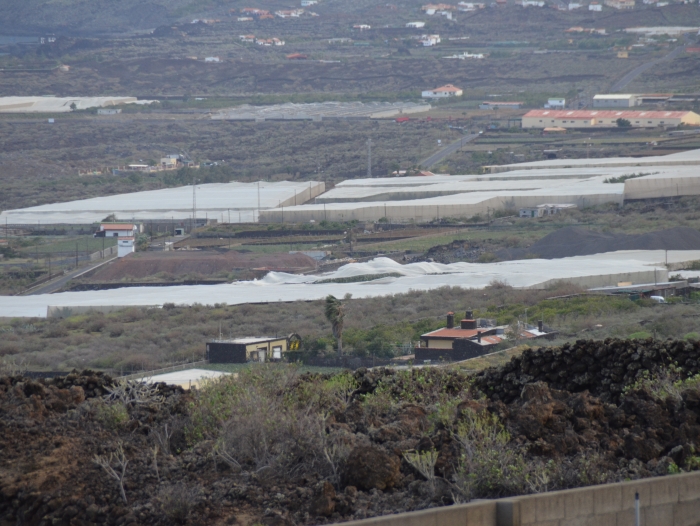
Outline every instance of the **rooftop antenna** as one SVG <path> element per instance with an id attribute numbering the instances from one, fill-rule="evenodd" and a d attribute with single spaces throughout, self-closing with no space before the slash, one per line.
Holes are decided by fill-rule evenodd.
<path id="1" fill-rule="evenodd" d="M 222 328 L 221 323 L 220 321 L 219 328 L 219 340 L 222 340 Z"/>
<path id="2" fill-rule="evenodd" d="M 372 146 L 372 142 L 371 138 L 367 140 L 368 154 L 368 159 L 367 176 L 368 178 L 372 178 L 372 152 L 371 148 Z"/>

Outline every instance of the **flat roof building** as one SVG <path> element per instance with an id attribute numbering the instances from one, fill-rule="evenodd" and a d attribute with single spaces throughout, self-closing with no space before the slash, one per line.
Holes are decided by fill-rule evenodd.
<path id="1" fill-rule="evenodd" d="M 289 350 L 288 337 L 271 337 L 263 336 L 261 337 L 249 337 L 226 340 L 215 340 L 206 343 L 206 356 L 210 363 L 235 363 L 280 361 L 285 353 Z"/>
<path id="2" fill-rule="evenodd" d="M 586 110 L 531 110 L 522 117 L 522 125 L 523 129 L 540 129 L 558 127 L 569 129 L 574 128 L 590 129 L 595 128 L 617 128 L 619 119 L 629 121 L 631 127 L 637 128 L 672 127 L 683 125 L 700 126 L 700 115 L 690 111 L 608 111 Z"/>
<path id="3" fill-rule="evenodd" d="M 594 108 L 624 108 L 636 106 L 641 102 L 638 95 L 632 94 L 596 94 L 593 99 L 593 104 Z"/>

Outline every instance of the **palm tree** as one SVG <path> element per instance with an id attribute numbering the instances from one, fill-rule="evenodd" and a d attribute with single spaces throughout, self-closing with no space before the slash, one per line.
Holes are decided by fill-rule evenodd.
<path id="1" fill-rule="evenodd" d="M 325 309 L 325 316 L 332 325 L 332 330 L 334 338 L 338 341 L 338 353 L 342 356 L 342 335 L 344 323 L 344 306 L 340 300 L 332 295 L 328 295 L 326 298 Z"/>

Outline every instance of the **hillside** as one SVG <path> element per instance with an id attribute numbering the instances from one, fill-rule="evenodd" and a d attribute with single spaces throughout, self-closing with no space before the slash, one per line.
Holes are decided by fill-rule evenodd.
<path id="1" fill-rule="evenodd" d="M 88 371 L 40 382 L 19 376 L 0 378 L 0 518 L 7 524 L 68 524 L 149 525 L 173 524 L 300 525 L 321 524 L 435 507 L 482 498 L 494 498 L 690 471 L 698 468 L 700 397 L 697 375 L 698 343 L 608 340 L 579 342 L 556 349 L 529 351 L 502 367 L 487 370 L 476 379 L 459 370 L 444 368 L 415 369 L 401 372 L 379 369 L 332 375 L 301 375 L 291 366 L 259 367 L 191 392 L 160 383 L 152 388 L 116 382 L 107 376 Z M 672 373 L 662 368 L 674 362 L 691 364 Z"/>

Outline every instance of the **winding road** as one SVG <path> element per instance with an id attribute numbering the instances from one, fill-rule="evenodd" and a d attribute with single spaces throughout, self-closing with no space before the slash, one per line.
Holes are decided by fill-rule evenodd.
<path id="1" fill-rule="evenodd" d="M 639 76 L 660 62 L 676 59 L 685 49 L 685 44 L 677 47 L 672 51 L 663 57 L 641 65 L 629 72 L 621 79 L 612 86 L 611 92 L 618 92 L 622 90 Z"/>
<path id="2" fill-rule="evenodd" d="M 463 135 L 460 139 L 452 143 L 419 163 L 422 167 L 427 169 L 436 164 L 455 152 L 461 147 L 477 138 L 478 134 Z"/>

